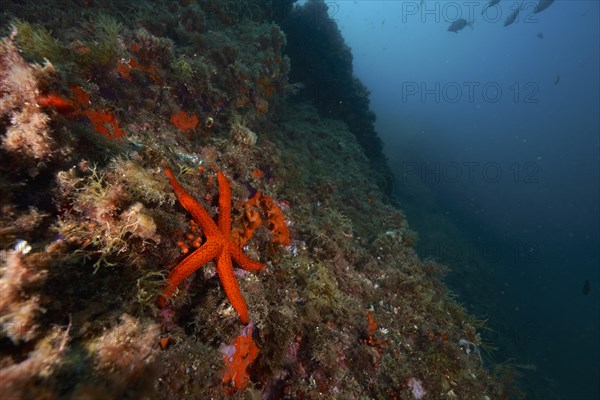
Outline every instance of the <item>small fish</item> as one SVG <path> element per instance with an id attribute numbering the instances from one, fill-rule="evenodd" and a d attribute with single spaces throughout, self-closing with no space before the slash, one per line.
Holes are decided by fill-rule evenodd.
<path id="1" fill-rule="evenodd" d="M 554 82 L 554 85 L 557 85 L 559 83 L 560 79 L 560 75 L 558 73 Z"/>
<path id="2" fill-rule="evenodd" d="M 517 9 L 512 12 L 506 19 L 504 23 L 504 25 L 505 27 L 514 23 L 518 16 L 523 6 L 523 2 L 522 2 Z"/>
<path id="3" fill-rule="evenodd" d="M 589 280 L 585 280 L 585 282 L 582 291 L 583 295 L 586 296 L 589 294 L 590 290 L 590 284 Z"/>
<path id="4" fill-rule="evenodd" d="M 457 33 L 461 30 L 467 26 L 468 26 L 473 29 L 473 25 L 474 21 L 468 22 L 463 18 L 459 18 L 453 22 L 452 23 L 448 29 L 448 31 Z"/>
<path id="5" fill-rule="evenodd" d="M 554 1 L 555 0 L 540 0 L 538 4 L 536 6 L 533 11 L 534 13 L 538 13 L 544 10 L 550 6 Z"/>
<path id="6" fill-rule="evenodd" d="M 544 36 L 542 32 L 539 32 L 537 35 L 538 38 L 543 39 L 544 39 Z"/>
<path id="7" fill-rule="evenodd" d="M 490 0 L 484 7 L 481 13 L 483 15 L 484 13 L 489 7 L 497 5 L 500 1 L 501 0 Z"/>

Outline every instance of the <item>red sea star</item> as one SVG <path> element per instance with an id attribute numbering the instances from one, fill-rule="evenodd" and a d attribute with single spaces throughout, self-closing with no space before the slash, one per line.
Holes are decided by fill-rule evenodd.
<path id="1" fill-rule="evenodd" d="M 229 300 L 239 315 L 242 323 L 248 324 L 249 320 L 247 306 L 233 271 L 232 259 L 243 269 L 249 271 L 256 271 L 266 268 L 264 265 L 247 257 L 243 252 L 231 239 L 231 192 L 229 184 L 225 176 L 219 171 L 217 175 L 220 193 L 218 202 L 219 206 L 218 226 L 203 207 L 182 188 L 168 168 L 165 172 L 180 204 L 191 214 L 194 221 L 199 224 L 206 237 L 205 243 L 175 267 L 169 275 L 167 283 L 157 303 L 160 308 L 164 307 L 180 283 L 212 259 L 216 260 L 218 276 Z"/>

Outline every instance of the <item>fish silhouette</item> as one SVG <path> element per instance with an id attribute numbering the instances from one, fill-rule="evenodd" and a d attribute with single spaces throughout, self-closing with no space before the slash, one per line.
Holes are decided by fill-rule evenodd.
<path id="1" fill-rule="evenodd" d="M 582 291 L 583 295 L 586 296 L 589 294 L 590 290 L 590 284 L 589 280 L 586 280 L 583 286 Z"/>
<path id="2" fill-rule="evenodd" d="M 483 15 L 488 8 L 492 6 L 496 5 L 501 1 L 499 0 L 490 0 L 483 8 L 483 9 L 481 13 Z"/>
<path id="3" fill-rule="evenodd" d="M 461 30 L 467 26 L 468 26 L 473 29 L 473 25 L 474 21 L 468 22 L 463 18 L 459 18 L 461 19 L 456 20 L 452 23 L 448 29 L 448 31 L 457 33 Z"/>
<path id="4" fill-rule="evenodd" d="M 540 0 L 539 2 L 534 9 L 533 13 L 538 13 L 544 10 L 550 6 L 554 1 L 555 0 Z"/>
<path id="5" fill-rule="evenodd" d="M 504 27 L 508 26 L 515 22 L 520 12 L 523 8 L 524 2 L 522 2 L 517 9 L 516 9 L 510 14 L 509 14 L 504 23 Z"/>

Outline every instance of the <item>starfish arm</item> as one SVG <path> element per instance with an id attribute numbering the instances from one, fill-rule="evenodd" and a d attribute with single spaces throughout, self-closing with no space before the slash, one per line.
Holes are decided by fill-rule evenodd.
<path id="1" fill-rule="evenodd" d="M 226 177 L 220 171 L 217 173 L 217 177 L 219 186 L 219 211 L 218 222 L 219 228 L 224 236 L 229 236 L 231 229 L 231 191 L 229 183 Z"/>
<path id="2" fill-rule="evenodd" d="M 158 300 L 158 306 L 162 309 L 166 304 L 167 299 L 171 297 L 179 284 L 197 270 L 206 264 L 207 262 L 216 257 L 223 247 L 219 242 L 209 241 L 196 250 L 177 265 L 171 272 L 167 280 L 167 283 L 161 295 Z"/>
<path id="3" fill-rule="evenodd" d="M 220 280 L 226 294 L 231 304 L 238 313 L 243 324 L 249 324 L 249 319 L 247 305 L 241 292 L 236 278 L 234 273 L 230 255 L 224 248 L 219 255 L 217 262 L 217 269 Z"/>
<path id="4" fill-rule="evenodd" d="M 179 183 L 169 169 L 165 169 L 165 173 L 167 176 L 175 194 L 179 202 L 184 208 L 187 211 L 191 214 L 193 218 L 201 227 L 206 237 L 218 234 L 218 228 L 208 213 L 201 204 L 197 202 L 194 198 L 187 193 Z"/>
<path id="5" fill-rule="evenodd" d="M 257 261 L 251 259 L 243 253 L 242 249 L 234 243 L 231 240 L 228 245 L 229 251 L 234 261 L 243 269 L 247 271 L 255 271 L 262 270 L 266 268 L 266 266 Z"/>

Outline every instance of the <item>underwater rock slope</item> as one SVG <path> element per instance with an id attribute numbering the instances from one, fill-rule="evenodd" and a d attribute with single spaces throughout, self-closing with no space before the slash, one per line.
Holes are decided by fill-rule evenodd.
<path id="1" fill-rule="evenodd" d="M 247 2 L 156 1 L 151 9 L 143 2 L 26 2 L 9 4 L 2 19 L 3 35 L 0 50 L 0 207 L 0 385 L 4 399 L 49 398 L 282 398 L 455 398 L 466 399 L 509 398 L 517 393 L 509 369 L 500 380 L 480 358 L 482 322 L 467 313 L 441 283 L 444 266 L 418 259 L 413 248 L 416 238 L 400 210 L 391 204 L 381 185 L 381 173 L 346 119 L 325 118 L 309 100 L 296 97 L 303 83 L 288 80 L 295 61 L 286 55 L 285 18 L 292 14 L 291 2 Z M 228 260 L 196 256 L 210 238 L 225 235 L 232 240 L 220 240 L 267 268 L 250 272 L 235 268 L 235 274 L 224 274 L 211 259 L 226 267 Z M 192 265 L 191 275 L 163 296 L 169 274 L 177 264 Z M 169 169 L 188 196 L 177 201 L 165 170 Z M 247 304 L 250 324 L 243 325 L 237 312 L 241 300 Z M 213 224 L 194 217 L 201 207 Z M 324 7 L 322 1 L 311 1 L 307 7 Z"/>

